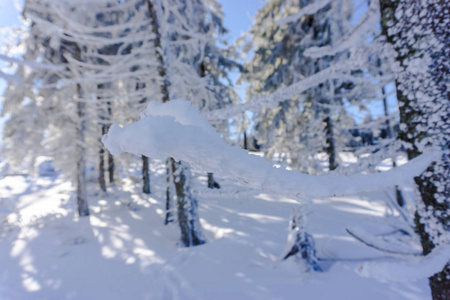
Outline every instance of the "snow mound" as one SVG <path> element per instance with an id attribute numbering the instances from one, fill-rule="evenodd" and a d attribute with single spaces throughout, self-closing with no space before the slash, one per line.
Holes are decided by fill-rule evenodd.
<path id="1" fill-rule="evenodd" d="M 196 108 L 191 107 L 189 101 L 178 99 L 163 104 L 152 102 L 144 112 L 138 122 L 126 125 L 121 128 L 115 123 L 102 139 L 103 143 L 113 155 L 118 155 L 123 152 L 146 156 L 157 159 L 163 159 L 170 157 L 187 162 L 195 169 L 216 173 L 217 175 L 236 179 L 260 190 L 286 194 L 300 194 L 314 196 L 324 196 L 354 194 L 364 191 L 378 190 L 387 186 L 402 185 L 423 172 L 432 161 L 439 159 L 441 153 L 437 151 L 430 151 L 416 158 L 405 165 L 386 172 L 364 175 L 360 174 L 349 176 L 315 176 L 273 167 L 271 163 L 263 158 L 248 154 L 246 150 L 226 144 Z"/>

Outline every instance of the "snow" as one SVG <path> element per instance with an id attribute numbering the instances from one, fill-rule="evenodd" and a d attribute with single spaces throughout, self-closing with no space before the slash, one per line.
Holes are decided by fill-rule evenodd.
<path id="1" fill-rule="evenodd" d="M 367 262 L 357 267 L 356 272 L 364 277 L 376 278 L 376 279 L 384 281 L 412 281 L 426 279 L 443 270 L 446 264 L 450 263 L 450 245 L 446 245 L 435 248 L 426 256 L 399 262 L 385 262 L 379 263 Z"/>
<path id="2" fill-rule="evenodd" d="M 227 145 L 214 130 L 203 116 L 185 100 L 179 99 L 163 104 L 152 102 L 137 123 L 128 124 L 121 128 L 117 124 L 113 124 L 109 131 L 101 140 L 113 155 L 118 155 L 122 152 L 126 152 L 158 159 L 163 159 L 170 157 L 187 162 L 196 169 L 214 173 L 236 179 L 262 191 L 274 192 L 284 194 L 316 196 L 327 196 L 359 193 L 363 191 L 380 190 L 387 186 L 404 185 L 423 172 L 431 162 L 438 159 L 440 155 L 440 151 L 432 151 L 422 155 L 402 166 L 388 171 L 366 175 L 358 174 L 350 176 L 338 176 L 328 175 L 320 176 L 308 175 L 280 168 L 274 168 L 271 163 L 259 157 L 248 154 L 246 150 L 240 148 Z"/>
<path id="3" fill-rule="evenodd" d="M 287 239 L 290 210 L 300 206 L 296 199 L 254 191 L 254 195 L 209 198 L 199 195 L 199 206 L 201 221 L 208 242 L 204 245 L 191 248 L 178 247 L 179 231 L 178 226 L 164 226 L 164 164 L 160 161 L 152 161 L 152 196 L 140 194 L 140 186 L 125 178 L 122 192 L 110 188 L 107 194 L 90 192 L 91 217 L 77 218 L 73 190 L 67 182 L 56 176 L 50 177 L 6 176 L 0 180 L 0 196 L 15 214 L 20 214 L 23 221 L 19 224 L 10 223 L 9 230 L 0 234 L 0 299 L 217 299 L 294 299 L 300 295 L 304 299 L 413 299 L 422 300 L 431 299 L 428 281 L 420 278 L 417 282 L 384 282 L 359 276 L 354 270 L 362 261 L 392 261 L 351 238 L 344 230 L 350 226 L 384 229 L 384 216 L 386 208 L 382 193 L 363 193 L 354 197 L 312 198 L 315 212 L 309 215 L 307 229 L 314 236 L 323 273 L 304 273 L 302 265 L 293 260 L 281 261 Z M 217 178 L 221 185 L 231 190 L 240 190 L 244 186 L 228 178 Z M 195 175 L 194 190 L 206 185 L 204 173 Z M 133 210 L 128 203 L 134 201 Z"/>
<path id="4" fill-rule="evenodd" d="M 278 21 L 277 24 L 279 26 L 283 26 L 291 22 L 294 22 L 306 15 L 312 15 L 330 3 L 330 0 L 324 0 L 314 3 L 310 4 L 302 8 L 301 8 L 300 12 L 299 12 L 295 14 L 284 18 Z"/>

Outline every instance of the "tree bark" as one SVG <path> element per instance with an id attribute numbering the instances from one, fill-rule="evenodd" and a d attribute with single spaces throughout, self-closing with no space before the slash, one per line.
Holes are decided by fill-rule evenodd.
<path id="1" fill-rule="evenodd" d="M 220 189 L 220 184 L 215 181 L 213 173 L 208 172 L 207 175 L 208 182 L 207 184 L 208 188 L 213 189 Z"/>
<path id="2" fill-rule="evenodd" d="M 76 175 L 77 197 L 77 203 L 79 216 L 89 216 L 89 210 L 87 201 L 86 182 L 86 169 L 84 157 L 85 155 L 84 137 L 85 125 L 85 103 L 81 102 L 77 102 L 77 113 L 79 121 L 77 125 L 76 132 L 76 149 L 77 149 L 76 153 L 77 157 L 76 166 Z M 81 94 L 81 86 L 77 83 L 77 89 L 79 97 Z"/>
<path id="3" fill-rule="evenodd" d="M 110 184 L 114 184 L 115 180 L 114 176 L 115 166 L 113 155 L 108 151 L 108 166 L 109 182 Z"/>
<path id="4" fill-rule="evenodd" d="M 149 164 L 149 160 L 147 156 L 142 155 L 142 168 L 143 186 L 143 193 L 148 194 L 150 194 L 151 193 L 150 188 L 150 183 Z"/>
<path id="5" fill-rule="evenodd" d="M 338 165 L 336 159 L 336 153 L 334 136 L 333 131 L 333 126 L 332 121 L 330 116 L 329 116 L 324 119 L 325 124 L 326 140 L 327 145 L 325 150 L 328 155 L 329 159 L 329 170 L 331 171 L 336 169 Z"/>
<path id="6" fill-rule="evenodd" d="M 100 189 L 105 192 L 106 192 L 105 172 L 104 163 L 104 158 L 105 150 L 103 146 L 100 146 L 99 153 L 99 178 L 98 178 Z"/>
<path id="7" fill-rule="evenodd" d="M 188 247 L 206 243 L 205 242 L 201 235 L 200 226 L 197 211 L 197 201 L 190 192 L 188 181 L 190 177 L 190 173 L 187 167 L 181 162 L 177 162 L 173 161 L 172 166 L 172 170 L 174 178 L 176 193 L 176 197 L 178 222 L 181 230 L 181 240 L 184 246 Z"/>
<path id="8" fill-rule="evenodd" d="M 172 170 L 176 167 L 174 166 L 175 162 L 176 161 L 172 158 L 168 158 L 166 161 L 166 210 L 165 225 L 167 225 L 175 221 L 174 218 L 174 204 L 173 197 L 175 194 L 174 188 L 174 184 L 173 180 L 174 178 Z"/>
<path id="9" fill-rule="evenodd" d="M 438 163 L 433 163 L 421 176 L 414 178 L 421 197 L 419 205 L 425 214 L 435 218 L 449 231 L 450 220 L 448 216 L 449 206 L 447 200 L 450 196 L 449 182 L 450 174 L 450 155 L 444 154 Z M 397 96 L 400 114 L 400 124 L 404 124 L 407 128 L 401 128 L 398 138 L 408 146 L 406 150 L 409 160 L 421 154 L 416 142 L 420 141 L 427 136 L 428 132 L 418 132 L 417 128 L 427 121 L 427 118 L 417 105 L 417 100 L 413 97 L 409 98 L 400 90 L 400 82 L 396 79 Z M 380 5 L 382 25 L 382 34 L 386 37 L 387 41 L 393 45 L 397 53 L 396 59 L 402 67 L 407 67 L 407 59 L 415 54 L 414 44 L 403 45 L 407 50 L 398 46 L 399 33 L 392 35 L 387 34 L 389 27 L 396 22 L 394 16 L 400 4 L 400 0 L 381 0 Z M 433 300 L 450 300 L 450 264 L 447 264 L 442 271 L 429 278 Z M 433 242 L 424 223 L 419 208 L 415 214 L 416 229 L 420 237 L 424 255 L 428 254 L 436 246 Z M 440 75 L 449 77 L 448 70 L 443 65 L 433 64 L 436 74 L 432 74 L 436 83 L 444 82 Z M 439 24 L 439 20 L 431 20 L 435 23 L 430 28 L 437 39 L 441 38 L 448 40 L 448 33 L 434 32 L 439 29 L 434 25 Z M 411 2 L 411 10 L 414 5 L 418 5 L 421 13 L 425 7 L 425 18 L 433 18 L 427 14 L 437 6 L 419 7 L 424 3 Z M 448 2 L 440 0 L 440 17 L 448 16 Z M 444 151 L 449 149 L 448 138 L 447 144 L 442 146 Z M 444 191 L 438 190 L 436 183 L 444 187 Z M 401 18 L 411 18 L 406 11 Z M 441 213 L 440 217 L 434 215 L 435 211 Z M 437 197 L 444 198 L 444 201 L 438 201 Z M 410 26 L 414 27 L 412 21 Z M 445 93 L 445 89 L 440 93 Z M 447 9 L 442 8 L 446 5 Z M 418 27 L 419 31 L 423 28 Z"/>
<path id="10" fill-rule="evenodd" d="M 243 149 L 248 150 L 248 140 L 247 135 L 245 130 L 244 129 L 243 138 Z"/>

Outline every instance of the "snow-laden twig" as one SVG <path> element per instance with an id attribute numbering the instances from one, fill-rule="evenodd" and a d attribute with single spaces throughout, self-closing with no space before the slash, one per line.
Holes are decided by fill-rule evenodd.
<path id="1" fill-rule="evenodd" d="M 302 17 L 306 15 L 310 15 L 314 14 L 318 11 L 324 7 L 329 3 L 330 3 L 330 0 L 321 0 L 323 1 L 318 1 L 314 3 L 308 5 L 300 9 L 300 12 L 297 13 L 293 15 L 280 19 L 277 23 L 278 26 L 283 26 L 291 22 L 294 22 L 298 20 Z"/>
<path id="2" fill-rule="evenodd" d="M 24 60 L 22 60 L 14 58 L 1 54 L 0 55 L 0 60 L 6 61 L 12 63 L 23 65 L 27 66 L 33 69 L 48 69 L 57 71 L 64 70 L 64 66 L 58 66 L 58 65 L 42 63 Z"/>
<path id="3" fill-rule="evenodd" d="M 22 78 L 18 76 L 10 75 L 0 71 L 0 78 L 2 78 L 9 82 L 20 83 L 22 82 Z"/>
<path id="4" fill-rule="evenodd" d="M 419 251 L 403 244 L 399 243 L 394 243 L 391 241 L 387 241 L 366 232 L 360 228 L 346 228 L 347 233 L 359 241 L 368 246 L 381 252 L 396 256 L 403 256 L 401 257 L 410 256 L 419 256 L 423 254 Z"/>
<path id="5" fill-rule="evenodd" d="M 304 51 L 304 55 L 308 56 L 312 58 L 318 58 L 329 55 L 330 56 L 334 55 L 355 45 L 356 41 L 361 39 L 362 36 L 369 31 L 368 28 L 376 28 L 376 24 L 379 24 L 379 12 L 378 1 L 371 1 L 371 4 L 368 10 L 354 27 L 340 39 L 339 43 L 335 45 L 329 45 L 321 47 L 312 47 Z"/>

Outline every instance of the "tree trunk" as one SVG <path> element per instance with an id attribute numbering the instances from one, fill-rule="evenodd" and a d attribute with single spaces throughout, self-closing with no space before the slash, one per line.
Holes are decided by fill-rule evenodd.
<path id="1" fill-rule="evenodd" d="M 148 194 L 150 194 L 150 183 L 149 164 L 149 160 L 147 156 L 142 155 L 142 168 L 143 186 L 143 193 Z"/>
<path id="2" fill-rule="evenodd" d="M 336 153 L 334 136 L 333 131 L 333 126 L 332 121 L 330 116 L 329 116 L 324 119 L 325 124 L 326 140 L 327 145 L 325 150 L 328 155 L 329 159 L 329 171 L 334 170 L 337 168 Z"/>
<path id="3" fill-rule="evenodd" d="M 105 150 L 103 146 L 100 146 L 99 155 L 99 178 L 98 178 L 100 189 L 105 192 L 106 192 L 105 172 L 104 163 L 104 158 Z"/>
<path id="4" fill-rule="evenodd" d="M 105 169 L 105 165 L 104 167 L 105 162 L 104 158 L 105 154 L 105 150 L 104 146 L 100 143 L 99 156 L 99 178 L 98 178 L 100 189 L 105 192 L 106 192 Z M 102 135 L 106 134 L 107 130 L 105 125 L 103 124 L 101 127 Z"/>
<path id="5" fill-rule="evenodd" d="M 208 188 L 213 189 L 220 189 L 220 184 L 215 181 L 213 173 L 208 172 L 207 174 L 208 182 L 207 184 Z"/>
<path id="6" fill-rule="evenodd" d="M 419 191 L 421 198 L 418 203 L 418 208 L 415 214 L 416 229 L 420 237 L 424 255 L 428 254 L 436 245 L 433 241 L 428 231 L 434 228 L 426 228 L 427 218 L 433 218 L 448 231 L 450 224 L 450 217 L 448 217 L 449 205 L 448 200 L 450 196 L 449 180 L 450 176 L 450 155 L 444 154 L 441 161 L 437 163 L 433 163 L 421 176 L 415 178 L 415 182 Z M 409 98 L 400 90 L 400 82 L 396 79 L 397 99 L 399 104 L 400 118 L 400 123 L 407 128 L 401 128 L 398 138 L 408 146 L 406 150 L 409 160 L 421 154 L 416 142 L 420 141 L 427 136 L 427 132 L 418 132 L 417 128 L 423 125 L 427 121 L 427 117 L 423 113 L 417 105 L 417 99 L 413 98 Z M 397 53 L 396 59 L 402 67 L 406 67 L 408 58 L 415 54 L 414 45 L 407 45 L 407 50 L 399 48 L 398 44 L 399 34 L 393 35 L 388 34 L 389 27 L 396 22 L 394 16 L 399 5 L 400 1 L 386 0 L 381 0 L 380 5 L 382 25 L 382 33 L 386 38 L 389 43 L 393 45 Z M 433 300 L 450 300 L 450 266 L 448 263 L 442 271 L 429 278 Z M 437 34 L 436 39 L 443 38 L 442 32 L 434 32 L 437 28 L 434 24 L 432 28 L 433 33 Z M 418 17 L 416 16 L 408 16 L 408 12 L 403 12 L 402 18 Z M 432 6 L 425 8 L 425 18 L 427 18 L 427 11 L 431 10 Z M 442 82 L 441 78 L 435 76 L 435 82 Z M 449 146 L 448 143 L 442 149 L 448 151 Z M 439 14 L 442 17 L 448 15 L 448 12 Z M 437 73 L 443 73 L 444 67 Z M 438 189 L 437 185 L 444 189 L 443 191 Z M 449 3 L 441 0 L 441 4 Z M 441 11 L 446 11 L 441 6 Z M 411 2 L 412 6 L 416 2 Z M 446 91 L 440 91 L 442 94 Z"/>
<path id="7" fill-rule="evenodd" d="M 382 87 L 383 103 L 384 110 L 384 114 L 386 118 L 386 126 L 387 138 L 392 139 L 394 135 L 393 133 L 392 126 L 391 126 L 389 118 L 388 119 L 389 114 L 387 101 L 385 89 L 386 88 Z M 400 207 L 404 207 L 405 201 L 403 195 L 399 186 L 397 185 L 395 186 L 396 198 L 397 202 Z M 392 165 L 394 169 L 396 166 L 395 158 L 392 159 Z M 380 75 L 383 75 L 380 71 Z"/>
<path id="8" fill-rule="evenodd" d="M 76 153 L 77 157 L 76 166 L 76 175 L 77 197 L 77 203 L 79 216 L 88 216 L 89 212 L 87 200 L 86 183 L 85 151 L 84 139 L 85 123 L 84 116 L 85 118 L 85 103 L 81 101 L 77 103 L 77 113 L 79 121 L 77 125 L 76 132 L 76 149 L 77 149 Z M 77 87 L 78 95 L 81 95 L 81 87 L 78 83 Z"/>
<path id="9" fill-rule="evenodd" d="M 173 198 L 175 194 L 174 187 L 174 178 L 172 170 L 176 167 L 174 166 L 175 162 L 176 161 L 172 158 L 168 158 L 166 161 L 166 210 L 165 225 L 166 225 L 175 221 L 174 218 L 174 202 Z"/>
<path id="10" fill-rule="evenodd" d="M 201 229 L 198 217 L 197 208 L 198 205 L 196 200 L 191 193 L 189 187 L 190 173 L 188 168 L 181 162 L 172 161 L 172 170 L 174 177 L 176 195 L 177 211 L 178 221 L 181 231 L 181 240 L 184 246 L 188 247 L 198 245 L 206 243 L 205 242 L 201 235 Z"/>
<path id="11" fill-rule="evenodd" d="M 243 149 L 248 150 L 248 140 L 247 135 L 245 130 L 244 129 L 243 138 Z"/>
<path id="12" fill-rule="evenodd" d="M 114 172 L 115 168 L 113 155 L 108 151 L 108 166 L 109 182 L 110 184 L 114 184 Z M 106 125 L 104 134 L 106 134 L 110 127 L 112 122 L 112 113 L 111 102 L 108 101 L 107 104 L 107 109 L 109 118 L 108 123 L 108 125 Z"/>
<path id="13" fill-rule="evenodd" d="M 114 184 L 115 179 L 114 178 L 114 173 L 115 167 L 113 155 L 108 151 L 108 166 L 109 182 L 110 184 Z"/>

